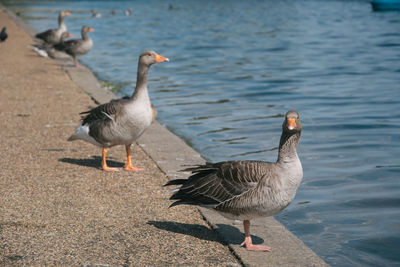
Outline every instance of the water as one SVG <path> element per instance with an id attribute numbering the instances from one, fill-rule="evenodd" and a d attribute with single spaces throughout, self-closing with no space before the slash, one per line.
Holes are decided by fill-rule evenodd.
<path id="1" fill-rule="evenodd" d="M 65 20 L 70 31 L 78 38 L 81 26 L 86 24 L 96 29 L 91 35 L 95 44 L 91 52 L 80 60 L 90 67 L 101 80 L 109 81 L 122 87 L 121 95 L 131 95 L 135 82 L 138 56 L 144 49 L 151 49 L 171 59 L 169 63 L 157 64 L 150 70 L 149 89 L 152 100 L 158 111 L 158 120 L 211 161 L 248 159 L 275 161 L 283 116 L 288 109 L 298 110 L 304 126 L 299 151 L 304 170 L 304 178 L 294 202 L 276 218 L 332 266 L 394 266 L 400 263 L 400 35 L 400 12 L 373 12 L 368 1 L 320 1 L 316 0 L 282 1 L 136 1 L 20 1 L 7 3 L 39 31 L 56 27 L 56 11 L 67 9 L 73 14 Z M 103 18 L 95 19 L 90 17 L 90 9 L 100 10 Z M 121 11 L 130 7 L 134 8 L 133 16 L 126 17 Z M 111 9 L 119 9 L 116 16 L 110 14 Z"/>

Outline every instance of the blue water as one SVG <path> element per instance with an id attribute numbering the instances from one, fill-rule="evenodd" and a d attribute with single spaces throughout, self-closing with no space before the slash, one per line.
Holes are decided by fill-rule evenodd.
<path id="1" fill-rule="evenodd" d="M 304 179 L 293 203 L 276 218 L 332 266 L 398 266 L 400 262 L 400 12 L 373 12 L 369 1 L 310 0 L 286 1 L 188 1 L 137 0 L 133 1 L 28 1 L 7 3 L 38 31 L 56 27 L 57 10 L 67 9 L 73 14 L 65 20 L 70 32 L 77 38 L 82 25 L 86 24 L 96 29 L 91 35 L 95 43 L 91 52 L 81 58 L 81 62 L 89 66 L 101 80 L 124 85 L 119 95 L 131 95 L 135 82 L 138 56 L 144 49 L 152 49 L 169 58 L 170 62 L 152 66 L 149 78 L 149 89 L 152 100 L 158 111 L 158 120 L 211 161 L 249 159 L 275 161 L 283 116 L 288 109 L 296 109 L 301 115 L 303 130 L 299 153 L 304 169 Z M 103 14 L 99 19 L 91 18 L 90 9 L 95 9 Z M 133 16 L 127 17 L 121 11 L 130 7 L 134 8 Z M 120 12 L 116 15 L 109 14 L 112 8 Z"/>

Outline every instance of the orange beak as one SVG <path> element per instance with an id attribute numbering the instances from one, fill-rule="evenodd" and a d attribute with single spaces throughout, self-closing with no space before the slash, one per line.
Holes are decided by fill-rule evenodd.
<path id="1" fill-rule="evenodd" d="M 92 28 L 87 29 L 91 32 L 94 32 L 94 29 Z"/>
<path id="2" fill-rule="evenodd" d="M 67 37 L 70 38 L 74 37 L 73 36 L 72 34 L 68 33 Z"/>
<path id="3" fill-rule="evenodd" d="M 288 129 L 290 130 L 294 130 L 292 129 L 296 128 L 296 119 L 290 118 L 288 120 Z"/>
<path id="4" fill-rule="evenodd" d="M 71 13 L 67 11 L 65 13 L 66 17 L 67 16 L 71 15 Z"/>
<path id="5" fill-rule="evenodd" d="M 158 54 L 155 54 L 156 58 L 156 62 L 159 63 L 164 62 L 168 62 L 169 60 L 169 59 Z"/>

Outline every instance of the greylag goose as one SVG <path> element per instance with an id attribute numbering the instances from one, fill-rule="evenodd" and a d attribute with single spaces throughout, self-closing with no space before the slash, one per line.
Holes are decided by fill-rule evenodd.
<path id="1" fill-rule="evenodd" d="M 58 22 L 59 26 L 58 29 L 50 29 L 46 31 L 36 34 L 35 37 L 44 41 L 47 43 L 52 44 L 56 44 L 60 42 L 60 39 L 63 32 L 67 31 L 67 28 L 64 22 L 64 17 L 69 16 L 71 12 L 65 11 L 60 11 L 59 14 L 58 18 Z"/>
<path id="2" fill-rule="evenodd" d="M 108 148 L 118 145 L 125 145 L 126 149 L 127 159 L 124 169 L 128 171 L 142 171 L 144 170 L 132 166 L 130 146 L 148 127 L 151 123 L 154 115 L 152 110 L 147 87 L 148 72 L 151 65 L 155 63 L 165 62 L 169 61 L 169 59 L 159 55 L 153 51 L 145 51 L 140 56 L 138 64 L 136 88 L 129 100 L 125 98 L 112 101 L 101 105 L 91 110 L 80 113 L 86 116 L 82 118 L 82 122 L 76 129 L 74 133 L 68 140 L 69 141 L 80 139 L 101 147 L 102 147 L 102 169 L 105 171 L 118 171 L 118 169 L 107 166 L 106 157 Z"/>
<path id="3" fill-rule="evenodd" d="M 6 31 L 6 27 L 3 27 L 1 32 L 0 33 L 0 42 L 2 42 L 6 40 L 8 36 L 7 32 Z"/>
<path id="4" fill-rule="evenodd" d="M 282 128 L 282 134 L 280 140 L 278 158 L 276 162 L 250 161 L 230 161 L 215 163 L 210 163 L 187 169 L 183 171 L 191 171 L 192 175 L 187 179 L 178 179 L 169 181 L 165 186 L 174 185 L 181 185 L 169 199 L 176 200 L 170 207 L 182 204 L 197 205 L 215 210 L 227 218 L 243 220 L 245 238 L 241 246 L 245 246 L 247 250 L 262 251 L 270 251 L 270 247 L 263 245 L 253 245 L 250 233 L 250 220 L 254 218 L 271 216 L 278 213 L 288 206 L 294 198 L 303 176 L 302 166 L 296 151 L 300 138 L 302 128 L 298 113 L 293 110 L 287 112 Z"/>
<path id="5" fill-rule="evenodd" d="M 76 67 L 81 67 L 76 57 L 79 56 L 83 55 L 89 52 L 93 45 L 92 39 L 87 35 L 87 31 L 94 32 L 94 30 L 88 26 L 83 26 L 81 31 L 82 39 L 75 39 L 66 41 L 60 46 L 56 47 L 55 46 L 56 50 L 62 51 L 73 57 L 74 63 Z"/>

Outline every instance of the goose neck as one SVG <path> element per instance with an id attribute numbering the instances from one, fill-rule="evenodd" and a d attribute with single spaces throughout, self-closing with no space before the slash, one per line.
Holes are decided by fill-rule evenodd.
<path id="1" fill-rule="evenodd" d="M 66 28 L 65 22 L 64 24 L 64 18 L 63 16 L 59 16 L 58 19 L 59 29 L 62 29 L 64 31 L 68 30 Z"/>
<path id="2" fill-rule="evenodd" d="M 284 132 L 283 132 L 281 136 L 278 155 L 278 163 L 286 163 L 296 161 L 298 160 L 297 149 L 297 147 L 299 143 L 301 133 L 299 132 L 292 134 Z"/>
<path id="3" fill-rule="evenodd" d="M 88 37 L 87 31 L 83 30 L 82 29 L 81 35 L 83 40 L 89 40 L 89 35 Z"/>
<path id="4" fill-rule="evenodd" d="M 139 62 L 137 74 L 136 88 L 132 96 L 132 99 L 134 99 L 144 96 L 142 95 L 146 96 L 148 95 L 147 90 L 147 82 L 148 76 L 149 66 L 145 64 Z"/>

